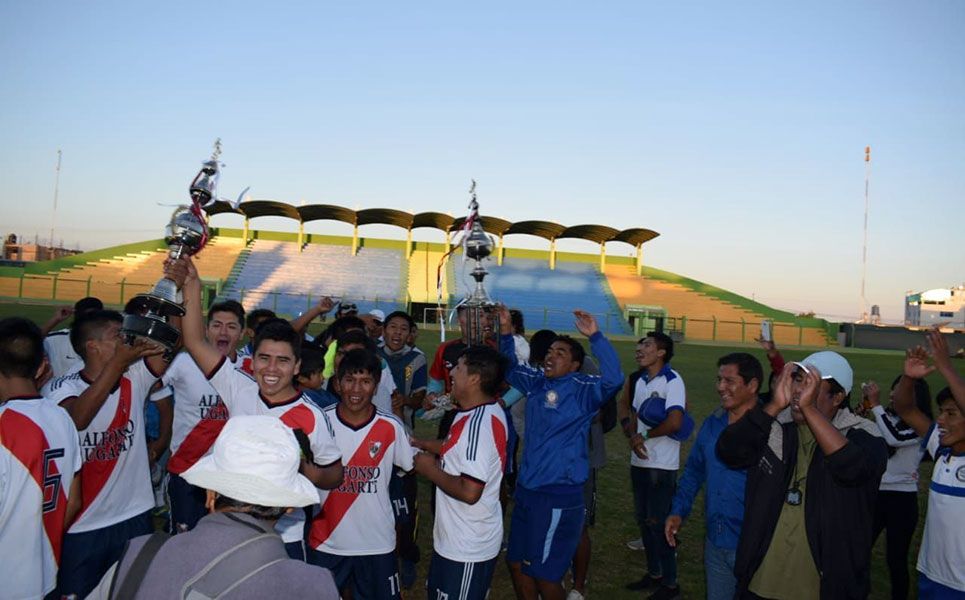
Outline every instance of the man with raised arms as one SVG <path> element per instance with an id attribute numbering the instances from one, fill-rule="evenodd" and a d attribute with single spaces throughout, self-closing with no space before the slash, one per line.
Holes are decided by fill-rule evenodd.
<path id="1" fill-rule="evenodd" d="M 310 563 L 331 569 L 339 590 L 360 600 L 401 598 L 401 588 L 395 553 L 396 537 L 389 485 L 395 466 L 407 472 L 413 469 L 413 451 L 403 425 L 395 416 L 377 409 L 372 402 L 382 371 L 380 359 L 372 352 L 355 348 L 340 358 L 335 380 L 340 397 L 339 403 L 324 409 L 334 428 L 336 442 L 345 460 L 345 476 L 341 486 L 323 495 L 321 510 L 313 519 L 308 536 Z"/>
<path id="2" fill-rule="evenodd" d="M 156 506 L 151 481 L 144 421 L 145 402 L 152 387 L 168 365 L 161 357 L 163 347 L 140 338 L 128 346 L 121 337 L 122 315 L 113 310 L 90 311 L 75 319 L 70 335 L 72 346 L 83 361 L 83 367 L 48 383 L 45 395 L 66 409 L 78 430 L 83 459 L 81 474 L 82 503 L 79 514 L 64 537 L 58 589 L 61 594 L 83 597 L 93 589 L 106 571 L 119 557 L 128 539 L 152 532 L 151 511 Z"/>
<path id="3" fill-rule="evenodd" d="M 452 425 L 445 440 L 413 441 L 413 445 L 426 451 L 415 456 L 416 471 L 436 485 L 436 508 L 433 537 L 434 549 L 427 582 L 428 597 L 470 600 L 484 600 L 488 594 L 503 536 L 500 488 L 506 457 L 507 427 L 505 412 L 495 399 L 504 380 L 503 358 L 495 350 L 483 345 L 465 349 L 452 370 L 452 395 L 457 407 Z"/>
<path id="4" fill-rule="evenodd" d="M 184 272 L 185 281 L 183 289 L 185 313 L 182 333 L 185 347 L 226 406 L 230 417 L 242 415 L 268 415 L 276 417 L 294 430 L 303 443 L 302 473 L 319 488 L 328 489 L 339 485 L 342 479 L 341 454 L 334 441 L 331 425 L 320 409 L 293 386 L 300 366 L 301 337 L 290 324 L 280 319 L 261 323 L 254 340 L 252 354 L 253 377 L 236 368 L 218 348 L 205 340 L 202 316 L 200 279 L 190 258 L 182 258 L 173 267 Z M 286 549 L 293 558 L 305 559 L 303 536 L 305 517 L 303 512 L 297 511 L 281 518 L 276 526 L 286 544 Z"/>
<path id="5" fill-rule="evenodd" d="M 572 561 L 581 536 L 585 513 L 583 486 L 589 475 L 588 442 L 590 424 L 600 408 L 622 385 L 623 375 L 617 353 L 600 331 L 594 316 L 580 310 L 574 311 L 576 328 L 589 338 L 593 352 L 599 363 L 601 376 L 579 374 L 585 354 L 582 346 L 569 336 L 558 336 L 551 345 L 541 370 L 517 363 L 512 324 L 508 309 L 503 306 L 499 308 L 500 352 L 513 366 L 507 372 L 507 382 L 526 396 L 526 440 L 515 495 L 516 503 L 512 515 L 507 559 L 517 597 L 528 600 L 562 600 L 566 594 L 561 582 Z"/>
<path id="6" fill-rule="evenodd" d="M 174 417 L 170 451 L 171 455 L 167 463 L 167 469 L 170 475 L 167 488 L 170 511 L 170 532 L 176 534 L 193 529 L 196 523 L 207 514 L 204 489 L 188 484 L 180 475 L 208 452 L 228 418 L 228 411 L 219 395 L 188 353 L 182 352 L 176 356 L 162 379 L 165 395 L 174 398 Z M 240 368 L 242 361 L 236 350 L 242 334 L 245 313 L 240 303 L 231 300 L 211 305 L 207 317 L 206 339 L 235 368 Z"/>
<path id="7" fill-rule="evenodd" d="M 0 564 L 0 579 L 3 583 L 3 596 L 13 598 L 40 598 L 54 589 L 65 525 L 79 506 L 80 479 L 74 476 L 81 467 L 82 460 L 75 425 L 65 411 L 40 395 L 34 379 L 45 369 L 44 339 L 40 329 L 31 320 L 16 317 L 0 320 L 0 547 L 6 550 Z"/>

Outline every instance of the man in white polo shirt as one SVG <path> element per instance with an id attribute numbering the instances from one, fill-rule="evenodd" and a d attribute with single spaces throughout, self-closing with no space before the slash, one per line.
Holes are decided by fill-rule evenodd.
<path id="1" fill-rule="evenodd" d="M 686 392 L 682 377 L 669 366 L 674 352 L 672 338 L 661 332 L 651 332 L 638 343 L 636 354 L 637 362 L 644 371 L 633 390 L 631 419 L 636 425 L 630 429 L 631 463 L 631 480 L 634 498 L 635 514 L 645 549 L 647 561 L 647 572 L 642 579 L 628 584 L 627 588 L 634 591 L 653 590 L 653 598 L 668 600 L 678 597 L 676 553 L 663 534 L 663 525 L 670 511 L 676 487 L 676 478 L 679 465 L 680 442 L 671 437 L 683 426 L 686 404 Z"/>
<path id="2" fill-rule="evenodd" d="M 458 407 L 447 437 L 443 440 L 413 441 L 414 445 L 426 451 L 415 456 L 416 471 L 436 485 L 436 504 L 433 553 L 427 584 L 428 597 L 479 600 L 487 598 L 502 540 L 503 526 L 499 494 L 506 458 L 507 426 L 504 409 L 495 400 L 505 379 L 502 357 L 497 351 L 485 345 L 466 348 L 451 372 L 452 396 Z"/>

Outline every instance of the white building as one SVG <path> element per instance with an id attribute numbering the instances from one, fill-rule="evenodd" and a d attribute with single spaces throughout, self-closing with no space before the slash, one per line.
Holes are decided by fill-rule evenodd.
<path id="1" fill-rule="evenodd" d="M 965 330 L 965 284 L 958 287 L 934 289 L 916 293 L 910 293 L 906 295 L 905 310 L 905 325 L 910 326 L 928 327 L 937 325 L 958 330 Z"/>

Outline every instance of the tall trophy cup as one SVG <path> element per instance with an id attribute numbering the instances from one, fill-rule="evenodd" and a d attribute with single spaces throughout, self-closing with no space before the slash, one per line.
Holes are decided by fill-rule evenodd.
<path id="1" fill-rule="evenodd" d="M 493 239 L 484 231 L 481 218 L 478 211 L 479 207 L 475 191 L 475 180 L 470 190 L 471 198 L 467 219 L 470 223 L 468 232 L 463 242 L 465 256 L 475 262 L 471 275 L 475 282 L 475 287 L 461 305 L 466 312 L 466 334 L 464 341 L 469 345 L 482 345 L 498 331 L 499 324 L 495 304 L 489 296 L 483 282 L 488 273 L 481 262 L 492 254 L 494 243 Z"/>
<path id="2" fill-rule="evenodd" d="M 191 206 L 179 206 L 174 212 L 165 230 L 165 242 L 169 249 L 168 256 L 174 261 L 183 256 L 193 256 L 203 248 L 208 239 L 208 231 L 203 208 L 216 200 L 216 189 L 221 149 L 219 139 L 210 160 L 204 162 L 202 168 L 192 182 L 189 189 L 192 200 Z M 165 356 L 170 359 L 180 340 L 180 331 L 168 322 L 171 317 L 179 317 L 185 314 L 181 293 L 174 281 L 165 277 L 159 280 L 150 292 L 136 296 L 142 313 L 125 315 L 121 331 L 129 343 L 138 338 L 145 338 L 166 348 Z"/>

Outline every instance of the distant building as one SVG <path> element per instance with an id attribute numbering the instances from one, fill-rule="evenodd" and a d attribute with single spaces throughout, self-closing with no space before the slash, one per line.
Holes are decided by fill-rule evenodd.
<path id="1" fill-rule="evenodd" d="M 15 234 L 9 234 L 4 241 L 2 259 L 11 262 L 32 262 L 48 260 L 78 254 L 81 250 L 60 247 L 52 248 L 48 246 L 40 245 L 36 239 L 32 242 L 20 242 Z"/>
<path id="2" fill-rule="evenodd" d="M 940 325 L 958 330 L 965 330 L 965 285 L 955 287 L 934 289 L 906 295 L 905 310 L 905 325 L 912 326 L 927 327 L 935 325 Z"/>

